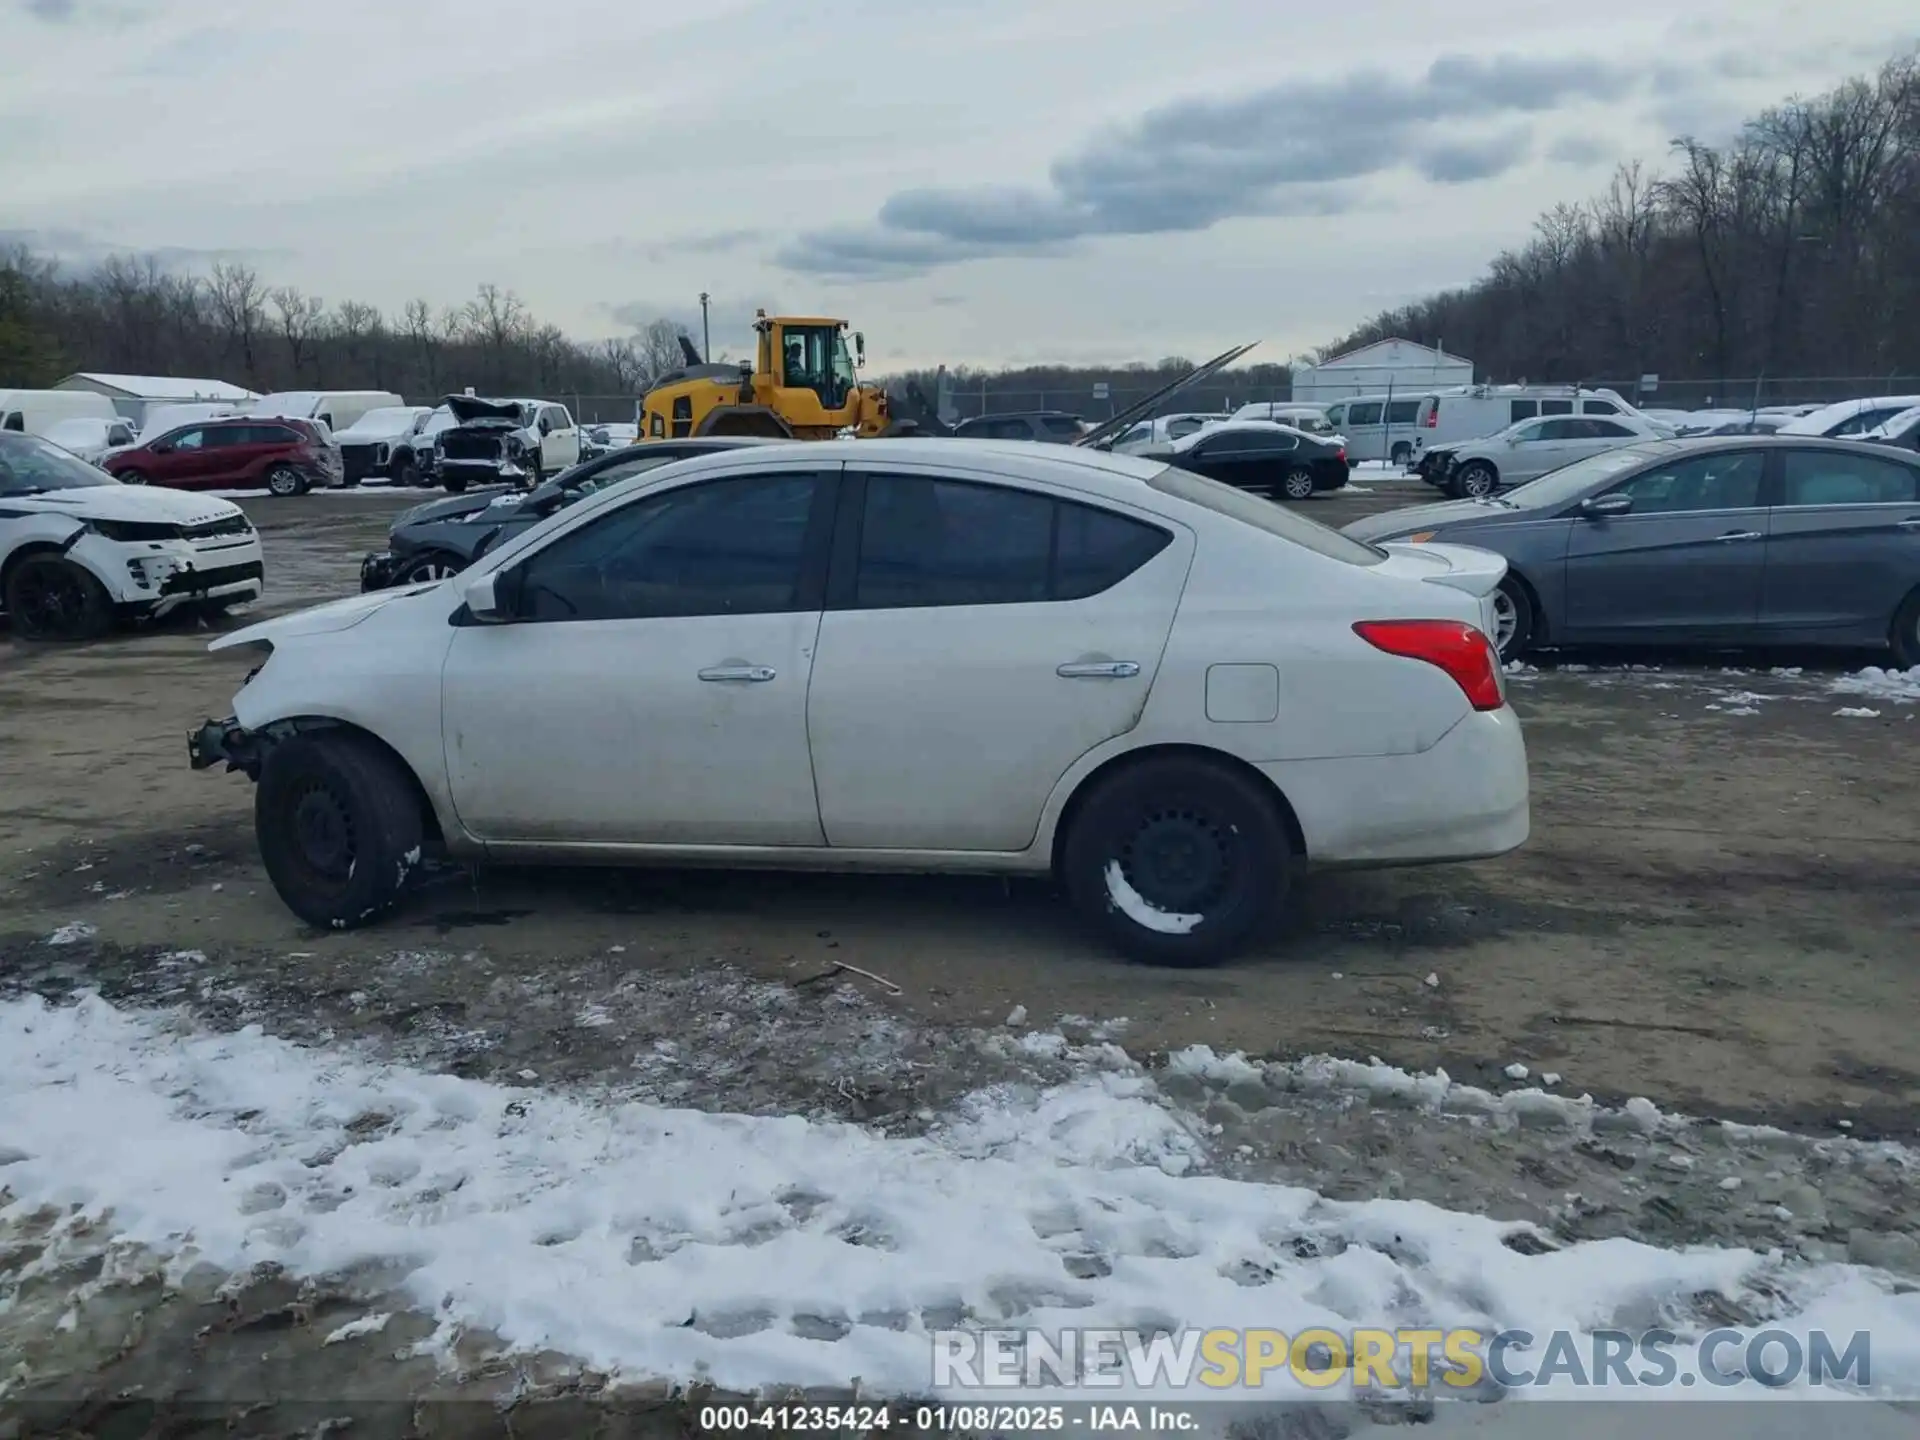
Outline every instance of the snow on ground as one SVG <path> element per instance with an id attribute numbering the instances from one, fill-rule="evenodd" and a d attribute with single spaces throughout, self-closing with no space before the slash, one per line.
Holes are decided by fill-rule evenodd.
<path id="1" fill-rule="evenodd" d="M 1920 702 L 1920 665 L 1904 671 L 1870 666 L 1859 671 L 1833 679 L 1829 688 L 1833 694 L 1864 696 L 1904 703 Z"/>
<path id="2" fill-rule="evenodd" d="M 619 1374 L 757 1389 L 775 1384 L 862 1385 L 867 1393 L 929 1393 L 929 1330 L 953 1326 L 1258 1327 L 1468 1325 L 1484 1330 L 1666 1326 L 1694 1338 L 1740 1314 L 1763 1326 L 1872 1331 L 1874 1387 L 1910 1389 L 1920 1370 L 1920 1293 L 1857 1265 L 1806 1264 L 1738 1248 L 1663 1249 L 1622 1238 L 1560 1246 L 1527 1227 L 1403 1200 L 1330 1201 L 1307 1189 L 1194 1174 L 1202 1130 L 1137 1070 L 1099 1069 L 1045 1090 L 1013 1085 L 974 1094 L 922 1137 L 889 1137 L 850 1124 L 677 1110 L 590 1091 L 516 1087 L 428 1072 L 338 1049 L 303 1049 L 249 1028 L 221 1035 L 198 1029 L 179 1012 L 134 1011 L 85 994 L 66 1007 L 32 996 L 0 1003 L 0 1225 L 55 1206 L 69 1235 L 106 1231 L 171 1258 L 176 1275 L 199 1262 L 237 1273 L 270 1261 L 299 1277 L 374 1271 L 401 1276 L 402 1297 L 438 1320 L 443 1354 L 470 1327 L 526 1350 L 557 1350 Z M 1422 1106 L 1470 1089 L 1377 1066 L 1322 1060 L 1295 1067 L 1292 1084 L 1402 1088 Z M 1197 1048 L 1174 1057 L 1169 1070 L 1187 1080 L 1247 1084 L 1267 1073 L 1250 1061 Z M 1537 1091 L 1488 1099 L 1490 1104 L 1589 1105 Z M 1057 1035 L 1026 1034 L 1009 1044 L 1064 1044 Z M 60 1236 L 37 1265 L 61 1264 Z"/>

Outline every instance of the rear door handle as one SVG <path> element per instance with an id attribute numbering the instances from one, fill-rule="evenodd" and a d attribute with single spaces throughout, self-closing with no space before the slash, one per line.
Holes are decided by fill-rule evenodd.
<path id="1" fill-rule="evenodd" d="M 698 677 L 701 681 L 714 682 L 733 682 L 762 683 L 774 680 L 777 672 L 772 667 L 748 665 L 708 667 L 698 672 Z"/>
<path id="2" fill-rule="evenodd" d="M 1717 537 L 1718 542 L 1726 543 L 1759 540 L 1763 538 L 1761 532 L 1749 531 L 1745 532 L 1729 532 Z"/>
<path id="3" fill-rule="evenodd" d="M 1125 661 L 1066 663 L 1057 667 L 1056 674 L 1064 678 L 1134 678 L 1141 672 L 1137 662 Z"/>

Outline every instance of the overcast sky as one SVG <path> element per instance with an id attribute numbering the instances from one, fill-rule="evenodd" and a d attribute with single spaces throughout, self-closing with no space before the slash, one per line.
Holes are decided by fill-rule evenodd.
<path id="1" fill-rule="evenodd" d="M 1593 194 L 1620 158 L 1660 159 L 1675 134 L 1720 138 L 1754 109 L 1867 69 L 1920 35 L 1912 0 L 1617 0 L 1577 7 L 1518 0 L 1351 0 L 1307 6 L 1262 0 L 901 0 L 876 5 L 796 4 L 791 0 L 546 0 L 537 7 L 482 0 L 0 0 L 8 39 L 0 58 L 0 230 L 79 260 L 117 250 L 155 251 L 189 267 L 226 255 L 331 300 L 461 302 L 490 280 L 581 339 L 619 334 L 660 313 L 697 318 L 700 290 L 715 296 L 715 346 L 738 343 L 754 306 L 846 316 L 865 332 L 875 366 L 1200 357 L 1256 337 L 1269 361 L 1327 342 L 1377 310 L 1471 278 L 1550 204 Z"/>

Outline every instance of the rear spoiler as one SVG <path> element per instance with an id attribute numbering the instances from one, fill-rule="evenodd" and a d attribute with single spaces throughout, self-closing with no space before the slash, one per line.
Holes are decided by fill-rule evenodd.
<path id="1" fill-rule="evenodd" d="M 1210 377 L 1250 352 L 1261 342 L 1255 341 L 1232 348 L 1197 367 L 1186 375 L 1157 391 L 1072 441 L 1071 445 L 1083 447 L 1098 446 L 1119 434 L 1136 421 L 1148 415 L 1164 401 L 1193 384 Z"/>

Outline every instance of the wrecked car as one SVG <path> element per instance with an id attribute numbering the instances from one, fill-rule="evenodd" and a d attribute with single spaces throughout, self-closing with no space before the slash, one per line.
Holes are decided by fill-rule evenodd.
<path id="1" fill-rule="evenodd" d="M 400 406 L 371 409 L 335 436 L 341 453 L 344 483 L 350 487 L 370 479 L 384 479 L 397 487 L 416 484 L 416 452 L 411 442 L 422 430 L 433 411 L 425 406 Z"/>
<path id="2" fill-rule="evenodd" d="M 400 513 L 391 525 L 387 550 L 364 557 L 361 568 L 361 590 L 365 592 L 441 580 L 458 573 L 501 541 L 523 531 L 557 511 L 613 483 L 676 460 L 753 445 L 792 443 L 753 437 L 710 437 L 656 441 L 641 447 L 621 447 L 564 472 L 529 492 L 498 485 L 435 500 Z"/>
<path id="3" fill-rule="evenodd" d="M 229 500 L 157 487 L 129 485 L 42 438 L 16 433 L 0 433 L 0 602 L 16 639 L 35 641 L 76 641 L 98 638 L 118 620 L 155 619 L 186 606 L 213 613 L 259 597 L 263 586 L 263 554 L 259 536 L 243 511 Z"/>
<path id="4" fill-rule="evenodd" d="M 529 399 L 491 399 L 469 395 L 449 395 L 442 401 L 456 423 L 435 435 L 435 478 L 450 492 L 458 494 L 475 484 L 508 484 L 530 488 L 579 461 L 579 432 L 565 406 Z"/>

